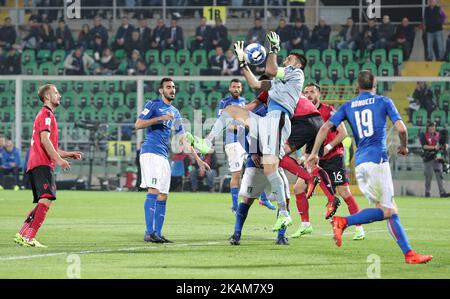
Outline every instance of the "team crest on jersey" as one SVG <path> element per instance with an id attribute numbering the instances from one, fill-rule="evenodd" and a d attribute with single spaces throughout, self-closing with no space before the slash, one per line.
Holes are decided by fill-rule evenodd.
<path id="1" fill-rule="evenodd" d="M 51 124 L 51 118 L 45 118 L 45 124 L 46 126 L 50 126 Z"/>
<path id="2" fill-rule="evenodd" d="M 143 115 L 147 115 L 150 111 L 149 109 L 145 108 L 142 112 Z"/>
<path id="3" fill-rule="evenodd" d="M 46 191 L 48 189 L 48 185 L 49 184 L 45 183 L 44 182 L 43 187 Z"/>

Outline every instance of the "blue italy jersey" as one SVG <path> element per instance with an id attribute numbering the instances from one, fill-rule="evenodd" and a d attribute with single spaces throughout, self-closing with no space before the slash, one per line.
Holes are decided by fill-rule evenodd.
<path id="1" fill-rule="evenodd" d="M 179 111 L 173 105 L 168 105 L 161 99 L 150 101 L 147 102 L 144 109 L 139 116 L 139 118 L 144 120 L 162 116 L 168 114 L 168 113 L 173 114 L 174 118 L 169 121 L 160 121 L 146 128 L 146 137 L 141 149 L 141 154 L 148 153 L 152 153 L 168 158 L 169 150 L 169 143 L 171 132 L 171 128 L 174 127 L 176 134 L 180 133 L 184 133 L 184 128 Z"/>
<path id="2" fill-rule="evenodd" d="M 230 96 L 221 100 L 217 117 L 221 115 L 223 109 L 230 105 L 236 105 L 242 107 L 246 106 L 246 99 L 242 97 L 240 97 L 237 99 L 231 96 Z M 244 140 L 245 136 L 245 129 L 243 128 L 239 128 L 239 129 L 234 131 L 234 132 L 227 129 L 226 128 L 226 133 L 224 137 L 224 144 L 227 144 L 237 142 L 240 140 Z M 231 124 L 236 124 L 239 122 L 234 122 Z"/>
<path id="3" fill-rule="evenodd" d="M 262 117 L 266 116 L 268 109 L 266 105 L 265 104 L 261 104 L 251 111 L 252 112 Z M 248 153 L 249 151 L 250 143 L 257 143 L 257 154 L 261 156 L 262 156 L 262 153 L 259 147 L 258 139 L 254 139 L 249 136 L 247 136 L 246 140 L 246 144 L 245 148 Z M 251 155 L 249 152 L 246 163 L 246 167 L 256 167 L 256 166 L 251 158 L 252 153 Z"/>
<path id="4" fill-rule="evenodd" d="M 402 118 L 391 99 L 383 96 L 372 94 L 368 92 L 363 92 L 352 100 L 343 104 L 339 110 L 329 119 L 336 128 L 341 122 L 347 120 L 351 127 L 356 142 L 357 148 L 355 156 L 355 166 L 367 162 L 381 163 L 387 161 L 386 134 L 386 117 L 388 116 L 393 124 Z"/>

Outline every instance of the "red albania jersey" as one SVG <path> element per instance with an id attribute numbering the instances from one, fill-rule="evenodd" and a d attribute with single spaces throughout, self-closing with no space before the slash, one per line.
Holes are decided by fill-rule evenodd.
<path id="1" fill-rule="evenodd" d="M 330 117 L 334 114 L 335 110 L 333 106 L 321 103 L 318 108 L 319 111 L 321 116 L 324 121 L 324 122 L 328 121 Z M 322 160 L 326 160 L 338 155 L 343 155 L 344 153 L 344 148 L 342 144 L 343 143 L 340 143 L 334 147 L 327 155 L 321 158 Z M 338 132 L 337 130 L 333 131 L 330 130 L 324 142 L 324 146 L 328 144 L 337 136 Z"/>
<path id="2" fill-rule="evenodd" d="M 41 140 L 40 133 L 43 131 L 48 131 L 50 134 L 50 140 L 52 144 L 56 151 L 58 151 L 58 130 L 56 120 L 54 116 L 53 112 L 48 106 L 43 106 L 36 116 L 33 126 L 32 138 L 30 147 L 29 158 L 27 166 L 27 172 L 39 166 L 50 166 L 54 171 L 55 167 L 55 161 L 51 159 L 42 145 Z"/>
<path id="3" fill-rule="evenodd" d="M 257 95 L 256 99 L 265 104 L 267 104 L 268 100 L 268 91 L 263 91 L 261 92 L 260 92 L 258 96 Z"/>
<path id="4" fill-rule="evenodd" d="M 297 104 L 294 114 L 294 118 L 297 117 L 305 116 L 310 115 L 315 115 L 313 114 L 319 115 L 320 113 L 315 106 L 307 97 L 302 94 Z"/>

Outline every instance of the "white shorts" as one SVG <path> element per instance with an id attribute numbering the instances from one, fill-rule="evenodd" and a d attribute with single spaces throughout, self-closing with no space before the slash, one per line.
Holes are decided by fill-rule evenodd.
<path id="1" fill-rule="evenodd" d="M 264 173 L 263 169 L 254 167 L 247 167 L 244 172 L 239 193 L 239 195 L 244 197 L 251 198 L 259 198 L 262 192 L 266 192 L 268 198 L 271 192 L 271 187 L 270 183 Z M 285 182 L 286 196 L 290 198 L 289 184 L 283 170 L 279 167 L 279 172 Z"/>
<path id="2" fill-rule="evenodd" d="M 262 117 L 250 112 L 250 136 L 253 137 L 258 136 L 259 142 L 263 155 L 275 155 L 281 159 L 285 154 L 284 150 L 284 146 L 291 133 L 291 124 L 288 113 L 276 110 L 268 112 L 266 116 Z M 255 146 L 251 144 L 250 153 L 255 153 Z"/>
<path id="3" fill-rule="evenodd" d="M 246 153 L 245 149 L 242 146 L 239 142 L 234 142 L 236 143 L 230 143 L 225 145 L 225 152 L 227 156 L 229 167 L 230 172 L 234 172 L 241 171 L 245 159 Z"/>
<path id="4" fill-rule="evenodd" d="M 164 194 L 168 194 L 170 188 L 171 174 L 171 170 L 169 162 L 166 158 L 152 153 L 145 153 L 140 155 L 141 177 L 141 188 L 153 188 L 159 190 L 159 192 Z"/>
<path id="5" fill-rule="evenodd" d="M 386 208 L 395 208 L 394 195 L 394 190 L 390 166 L 388 162 L 381 163 L 379 164 L 371 162 L 367 162 L 358 165 L 355 169 L 358 185 L 361 191 L 370 203 L 377 204 L 377 203 Z"/>

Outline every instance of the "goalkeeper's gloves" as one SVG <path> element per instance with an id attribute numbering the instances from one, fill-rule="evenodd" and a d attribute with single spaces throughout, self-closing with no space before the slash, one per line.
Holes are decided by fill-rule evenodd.
<path id="1" fill-rule="evenodd" d="M 277 54 L 280 50 L 280 38 L 278 34 L 276 32 L 270 31 L 266 36 L 268 41 L 270 45 L 270 49 L 269 54 Z"/>
<path id="2" fill-rule="evenodd" d="M 244 68 L 247 66 L 247 62 L 245 60 L 244 45 L 244 41 L 236 41 L 238 42 L 234 43 L 234 50 L 238 59 L 240 68 Z"/>

